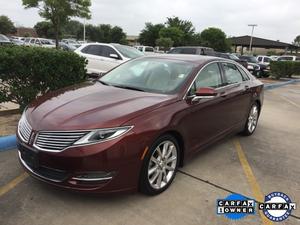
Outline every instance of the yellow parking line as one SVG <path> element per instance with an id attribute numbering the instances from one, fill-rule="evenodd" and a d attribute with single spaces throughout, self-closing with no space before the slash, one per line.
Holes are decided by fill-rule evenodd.
<path id="1" fill-rule="evenodd" d="M 297 107 L 298 108 L 300 108 L 300 105 L 299 105 L 296 103 L 287 98 L 287 97 L 280 95 L 280 97 L 284 100 Z"/>
<path id="2" fill-rule="evenodd" d="M 29 175 L 25 172 L 23 173 L 8 183 L 2 187 L 0 187 L 0 197 L 8 192 L 18 185 L 20 183 L 26 179 Z"/>
<path id="3" fill-rule="evenodd" d="M 264 196 L 258 183 L 250 166 L 248 162 L 244 152 L 239 141 L 240 140 L 235 139 L 234 142 L 235 148 L 238 154 L 239 159 L 242 166 L 247 179 L 251 187 L 252 191 L 253 194 L 256 200 L 260 202 L 264 202 Z M 262 211 L 260 210 L 259 209 L 259 213 L 262 220 L 263 225 L 272 225 L 273 223 L 265 217 Z"/>

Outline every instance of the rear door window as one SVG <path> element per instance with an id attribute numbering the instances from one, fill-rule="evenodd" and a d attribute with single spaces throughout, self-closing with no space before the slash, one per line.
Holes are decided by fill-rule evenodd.
<path id="1" fill-rule="evenodd" d="M 103 46 L 99 45 L 91 45 L 89 46 L 88 46 L 82 49 L 81 52 L 92 55 L 101 56 L 103 55 Z"/>
<path id="2" fill-rule="evenodd" d="M 197 89 L 203 87 L 208 87 L 217 88 L 221 86 L 222 86 L 221 72 L 217 63 L 213 63 L 206 66 L 206 67 L 202 69 L 195 81 L 196 90 Z"/>
<path id="3" fill-rule="evenodd" d="M 229 63 L 222 63 L 227 84 L 233 84 L 242 82 L 244 80 L 242 75 L 238 69 L 236 65 Z"/>

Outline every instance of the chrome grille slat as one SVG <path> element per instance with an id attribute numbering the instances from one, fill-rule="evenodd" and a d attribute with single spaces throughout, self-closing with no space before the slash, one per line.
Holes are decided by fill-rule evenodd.
<path id="1" fill-rule="evenodd" d="M 23 113 L 23 115 L 20 120 L 19 123 L 18 128 L 18 132 L 21 138 L 24 142 L 28 143 L 32 130 L 32 129 L 30 125 L 26 119 L 25 115 Z"/>
<path id="2" fill-rule="evenodd" d="M 54 133 L 56 132 L 46 132 L 48 133 L 44 132 L 41 132 L 40 135 L 48 135 L 46 136 L 51 135 L 49 136 L 53 135 L 57 136 L 55 135 L 62 136 L 68 136 L 72 135 L 79 136 L 85 134 L 86 132 L 77 133 L 75 132 L 69 132 L 71 133 L 64 132 L 58 133 L 60 132 Z"/>
<path id="3" fill-rule="evenodd" d="M 64 138 L 66 137 L 62 138 L 51 138 L 40 136 L 39 137 L 40 140 L 53 141 L 58 141 L 65 140 L 69 141 L 70 139 L 70 141 L 75 140 L 79 137 L 75 138 L 68 138 L 70 137 Z"/>
<path id="4" fill-rule="evenodd" d="M 66 141 L 64 141 L 61 139 L 60 141 L 50 140 L 44 140 L 40 139 L 36 142 L 41 143 L 62 143 L 60 144 L 67 143 L 73 143 L 75 141 L 77 140 Z"/>
<path id="5" fill-rule="evenodd" d="M 62 144 L 56 143 L 42 142 L 40 142 L 40 141 L 35 144 L 42 146 L 43 145 L 47 145 L 61 147 L 66 147 L 70 145 L 71 144 L 73 143 L 68 143 Z"/>
<path id="6" fill-rule="evenodd" d="M 64 139 L 65 137 L 66 136 L 61 136 L 55 135 L 57 136 L 51 135 L 53 136 L 47 135 L 38 135 L 45 138 L 57 138 Z M 82 135 L 80 136 L 68 136 L 65 138 L 74 138 L 75 139 L 79 137 L 82 137 Z"/>
<path id="7" fill-rule="evenodd" d="M 56 131 L 52 131 L 46 132 L 48 131 L 43 131 L 39 133 L 38 133 L 34 146 L 41 150 L 48 151 L 60 152 L 69 147 L 88 133 L 90 131 L 80 131 L 76 132 L 76 131 L 67 132 L 63 131 L 59 131 L 55 132 Z"/>

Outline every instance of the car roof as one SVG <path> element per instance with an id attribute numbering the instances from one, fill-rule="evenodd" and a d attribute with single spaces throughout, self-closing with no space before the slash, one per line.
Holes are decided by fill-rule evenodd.
<path id="1" fill-rule="evenodd" d="M 199 46 L 177 46 L 179 47 L 175 47 L 172 49 L 181 48 L 196 48 L 203 49 L 207 49 L 214 50 L 212 48 Z"/>
<path id="2" fill-rule="evenodd" d="M 200 65 L 201 64 L 211 61 L 223 59 L 217 57 L 201 55 L 183 54 L 155 54 L 157 55 L 143 56 L 143 58 L 151 58 L 166 59 L 182 61 L 187 62 L 195 63 Z"/>

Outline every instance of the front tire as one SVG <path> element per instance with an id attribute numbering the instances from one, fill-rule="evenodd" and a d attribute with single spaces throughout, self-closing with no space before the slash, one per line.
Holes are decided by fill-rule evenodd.
<path id="1" fill-rule="evenodd" d="M 177 140 L 173 136 L 169 135 L 164 135 L 156 140 L 148 152 L 144 160 L 140 177 L 139 188 L 142 193 L 149 195 L 156 195 L 161 193 L 167 189 L 171 184 L 176 174 L 177 169 L 179 160 L 179 146 Z"/>
<path id="2" fill-rule="evenodd" d="M 249 136 L 253 134 L 257 126 L 259 115 L 260 109 L 258 104 L 256 103 L 254 103 L 251 107 L 250 111 L 248 115 L 247 121 L 246 123 L 243 131 L 242 134 L 246 136 Z"/>

